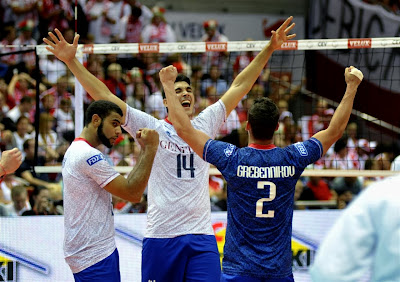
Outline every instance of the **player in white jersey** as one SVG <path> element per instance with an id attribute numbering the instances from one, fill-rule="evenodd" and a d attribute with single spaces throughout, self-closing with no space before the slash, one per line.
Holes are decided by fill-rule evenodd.
<path id="1" fill-rule="evenodd" d="M 314 262 L 310 269 L 312 281 L 334 282 L 339 281 L 362 281 L 368 272 L 372 272 L 370 281 L 400 281 L 400 176 L 395 176 L 373 183 L 368 187 L 343 211 L 318 248 Z"/>
<path id="2" fill-rule="evenodd" d="M 158 135 L 156 131 L 144 128 L 137 131 L 136 137 L 142 149 L 136 165 L 126 178 L 118 173 L 106 160 L 105 156 L 96 147 L 102 144 L 110 148 L 121 133 L 122 110 L 115 104 L 108 101 L 101 100 L 92 103 L 86 111 L 85 126 L 80 136 L 74 140 L 64 156 L 62 172 L 64 185 L 64 222 L 65 228 L 64 249 L 65 259 L 74 274 L 75 281 L 120 281 L 119 262 L 114 236 L 114 226 L 113 209 L 111 201 L 111 194 L 132 202 L 140 202 L 143 192 L 147 185 L 158 144 Z"/>
<path id="3" fill-rule="evenodd" d="M 228 143 L 212 140 L 205 132 L 197 130 L 191 123 L 181 106 L 180 95 L 176 94 L 174 82 L 177 75 L 176 67 L 170 66 L 160 70 L 160 79 L 166 94 L 170 118 L 179 136 L 188 143 L 193 150 L 206 161 L 216 166 L 227 181 L 228 203 L 228 215 L 224 251 L 222 281 L 273 282 L 293 281 L 291 240 L 295 185 L 305 168 L 316 161 L 342 136 L 350 116 L 357 88 L 361 81 L 356 75 L 358 70 L 351 67 L 345 69 L 346 92 L 333 117 L 328 128 L 315 134 L 310 140 L 293 144 L 284 148 L 277 148 L 273 143 L 274 132 L 279 128 L 279 110 L 271 99 L 264 97 L 255 100 L 248 113 L 248 122 L 245 129 L 249 132 L 249 147 L 240 148 Z"/>
<path id="4" fill-rule="evenodd" d="M 96 100 L 102 99 L 112 101 L 120 106 L 124 114 L 122 118 L 123 127 L 131 134 L 138 128 L 145 126 L 156 130 L 161 135 L 158 150 L 148 186 L 148 224 L 145 238 L 143 242 L 142 261 L 142 281 L 184 281 L 188 280 L 207 281 L 220 281 L 220 260 L 215 237 L 212 229 L 210 215 L 210 202 L 208 188 L 208 175 L 209 165 L 196 155 L 193 151 L 176 133 L 174 128 L 168 119 L 158 120 L 147 114 L 127 106 L 125 102 L 120 100 L 99 80 L 89 73 L 75 57 L 79 36 L 75 36 L 73 44 L 68 44 L 59 31 L 55 29 L 56 35 L 49 33 L 52 40 L 43 39 L 49 45 L 48 50 L 65 63 L 92 97 Z M 269 42 L 252 62 L 236 77 L 228 91 L 223 96 L 220 101 L 208 107 L 199 115 L 191 121 L 194 127 L 210 136 L 215 137 L 220 127 L 230 113 L 250 90 L 272 54 L 276 50 L 287 40 L 296 36 L 287 34 L 294 26 L 289 17 L 276 32 Z M 189 118 L 193 119 L 194 97 L 189 78 L 179 75 L 174 84 L 174 90 L 179 96 L 181 105 Z M 165 99 L 163 104 L 168 107 Z"/>

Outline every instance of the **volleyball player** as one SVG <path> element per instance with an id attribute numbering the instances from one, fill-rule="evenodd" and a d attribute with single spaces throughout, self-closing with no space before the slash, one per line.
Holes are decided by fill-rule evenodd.
<path id="1" fill-rule="evenodd" d="M 79 36 L 75 36 L 73 44 L 68 44 L 59 31 L 55 29 L 56 35 L 49 33 L 52 40 L 43 39 L 49 45 L 48 50 L 65 63 L 87 91 L 95 100 L 102 99 L 113 101 L 120 106 L 123 112 L 122 122 L 124 129 L 131 134 L 141 127 L 146 127 L 154 129 L 160 134 L 160 142 L 148 186 L 148 202 L 147 229 L 143 243 L 142 258 L 142 281 L 219 281 L 221 271 L 219 254 L 211 223 L 209 189 L 208 191 L 209 165 L 196 155 L 193 151 L 176 133 L 169 119 L 158 120 L 147 114 L 128 106 L 113 94 L 109 90 L 102 82 L 89 73 L 75 57 Z M 220 127 L 230 113 L 251 88 L 266 64 L 272 53 L 279 48 L 286 40 L 294 38 L 296 34 L 286 35 L 294 26 L 289 17 L 271 38 L 269 42 L 247 68 L 238 75 L 220 102 L 208 107 L 197 117 L 193 118 L 194 97 L 189 78 L 182 75 L 178 76 L 174 82 L 174 92 L 179 94 L 181 107 L 188 119 L 192 119 L 194 127 L 209 136 L 215 137 Z M 163 105 L 168 106 L 165 100 Z"/>
<path id="2" fill-rule="evenodd" d="M 334 282 L 339 281 L 363 281 L 366 275 L 371 273 L 370 281 L 400 281 L 400 176 L 394 176 L 372 183 L 353 200 L 336 221 L 318 248 L 314 262 L 310 269 L 312 281 Z"/>
<path id="3" fill-rule="evenodd" d="M 122 110 L 112 102 L 100 100 L 91 103 L 85 114 L 85 126 L 80 136 L 73 141 L 64 156 L 62 172 L 64 187 L 64 225 L 65 229 L 64 248 L 65 259 L 72 271 L 76 281 L 120 281 L 119 258 L 114 236 L 114 228 L 113 207 L 111 202 L 112 194 L 131 202 L 139 202 L 149 179 L 151 169 L 158 145 L 158 133 L 154 130 L 144 128 L 137 131 L 136 138 L 141 146 L 141 153 L 135 166 L 126 178 L 118 173 L 106 160 L 104 156 L 96 147 L 102 144 L 110 148 L 121 133 Z"/>
<path id="4" fill-rule="evenodd" d="M 282 148 L 275 147 L 273 140 L 274 132 L 278 129 L 279 109 L 270 99 L 265 97 L 257 99 L 249 110 L 246 128 L 249 134 L 248 147 L 240 148 L 228 143 L 213 140 L 204 132 L 196 129 L 191 123 L 181 105 L 181 95 L 174 84 L 177 72 L 175 67 L 170 66 L 160 70 L 160 77 L 167 99 L 170 120 L 179 136 L 200 156 L 206 161 L 216 166 L 227 181 L 228 203 L 228 216 L 224 252 L 222 281 L 293 281 L 291 240 L 295 185 L 306 166 L 315 162 L 342 136 L 350 116 L 356 91 L 361 80 L 351 73 L 357 72 L 351 67 L 345 69 L 346 92 L 332 119 L 328 128 L 315 134 L 311 139 Z M 224 96 L 220 99 L 224 101 Z"/>

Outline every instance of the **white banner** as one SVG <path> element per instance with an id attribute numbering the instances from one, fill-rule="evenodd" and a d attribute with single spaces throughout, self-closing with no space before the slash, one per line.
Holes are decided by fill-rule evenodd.
<path id="1" fill-rule="evenodd" d="M 0 281 L 52 281 L 73 281 L 72 273 L 64 260 L 63 251 L 63 216 L 32 216 L 28 217 L 6 218 L 0 216 Z M 322 211 L 294 211 L 292 244 L 294 277 L 296 281 L 310 281 L 308 269 L 313 260 L 316 248 L 341 211 L 320 210 Z M 136 282 L 141 281 L 141 244 L 146 226 L 146 214 L 115 215 L 116 242 L 119 251 L 121 276 L 122 281 L 131 281 Z M 212 213 L 212 222 L 220 251 L 222 256 L 226 223 L 226 212 Z"/>
<path id="2" fill-rule="evenodd" d="M 213 19 L 217 20 L 220 32 L 227 36 L 230 41 L 242 41 L 250 38 L 253 40 L 265 40 L 264 31 L 276 26 L 279 22 L 283 21 L 289 16 L 283 15 L 252 14 L 224 13 L 197 13 L 177 12 L 167 11 L 165 17 L 167 21 L 175 31 L 178 41 L 201 41 L 201 38 L 204 33 L 203 22 L 207 20 Z M 300 16 L 295 16 L 293 20 L 296 24 L 296 27 L 292 31 L 297 34 L 297 38 L 304 39 L 304 17 Z"/>
<path id="3" fill-rule="evenodd" d="M 387 11 L 379 5 L 373 5 L 367 4 L 359 0 L 312 0 L 310 3 L 309 25 L 308 30 L 309 37 L 314 39 L 337 38 L 358 38 L 353 44 L 366 44 L 361 51 L 362 55 L 357 52 L 350 52 L 346 50 L 340 50 L 333 52 L 328 52 L 328 56 L 334 61 L 340 63 L 343 67 L 353 65 L 362 70 L 366 75 L 366 79 L 371 82 L 395 92 L 400 92 L 400 74 L 398 67 L 400 64 L 400 48 L 375 50 L 371 50 L 370 38 L 383 37 L 400 37 L 400 16 L 396 15 Z M 400 45 L 400 40 L 395 41 L 391 40 L 392 44 Z"/>

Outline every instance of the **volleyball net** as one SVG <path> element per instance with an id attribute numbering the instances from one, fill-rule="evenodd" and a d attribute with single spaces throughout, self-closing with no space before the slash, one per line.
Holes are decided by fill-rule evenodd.
<path id="1" fill-rule="evenodd" d="M 231 142 L 239 146 L 247 146 L 247 134 L 243 128 L 247 108 L 254 99 L 261 96 L 269 97 L 275 101 L 281 111 L 280 126 L 274 141 L 279 146 L 284 146 L 307 139 L 328 125 L 333 113 L 344 94 L 346 85 L 343 74 L 345 67 L 352 65 L 363 71 L 364 79 L 358 90 L 348 128 L 343 139 L 330 149 L 327 155 L 304 172 L 305 176 L 354 176 L 377 177 L 395 174 L 389 169 L 392 161 L 399 153 L 397 138 L 400 131 L 398 114 L 395 106 L 400 102 L 399 52 L 400 40 L 396 38 L 357 38 L 347 39 L 295 40 L 284 43 L 280 49 L 274 53 L 251 91 L 244 98 L 236 109 L 236 113 L 220 131 L 218 139 Z M 232 41 L 228 42 L 188 42 L 145 44 L 106 44 L 78 45 L 77 56 L 90 72 L 106 83 L 112 92 L 132 106 L 164 119 L 166 112 L 162 100 L 158 71 L 164 66 L 172 65 L 191 78 L 196 98 L 196 114 L 220 97 L 237 75 L 267 43 L 267 41 Z M 48 88 L 62 84 L 66 91 L 70 91 L 74 101 L 67 111 L 74 112 L 75 136 L 79 134 L 83 127 L 84 110 L 91 101 L 90 97 L 68 71 L 45 67 L 54 60 L 44 46 L 34 46 L 39 59 L 42 78 L 56 77 L 55 83 L 49 84 Z M 132 138 L 126 135 L 111 151 L 107 151 L 116 169 L 122 173 L 129 172 L 138 149 Z M 45 173 L 60 172 L 61 166 L 50 166 L 36 167 L 36 171 Z M 43 108 L 45 93 L 41 92 L 35 108 Z M 61 96 L 52 106 L 60 110 Z M 210 174 L 220 174 L 216 169 L 210 168 Z"/>

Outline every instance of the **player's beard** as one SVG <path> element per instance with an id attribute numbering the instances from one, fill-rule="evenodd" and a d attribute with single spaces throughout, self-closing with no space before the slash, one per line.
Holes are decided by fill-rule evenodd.
<path id="1" fill-rule="evenodd" d="M 103 144 L 108 148 L 111 148 L 112 146 L 112 145 L 109 140 L 105 135 L 103 131 L 103 120 L 98 128 L 97 133 L 98 137 L 102 143 Z"/>

